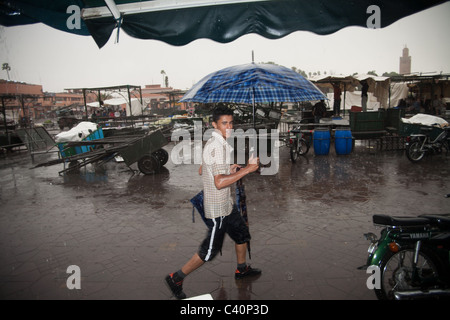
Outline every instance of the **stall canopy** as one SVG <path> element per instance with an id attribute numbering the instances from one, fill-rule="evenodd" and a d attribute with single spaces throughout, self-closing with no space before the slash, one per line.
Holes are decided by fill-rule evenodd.
<path id="1" fill-rule="evenodd" d="M 372 26 L 375 18 L 379 20 L 379 27 L 385 27 L 402 18 L 445 2 L 441 0 L 325 0 L 320 1 L 300 0 L 161 0 L 146 1 L 125 0 L 16 0 L 0 2 L 0 24 L 4 26 L 14 26 L 41 22 L 60 30 L 81 35 L 91 35 L 100 48 L 105 45 L 116 27 L 135 38 L 160 40 L 173 45 L 184 45 L 196 39 L 205 38 L 224 43 L 230 42 L 246 34 L 254 33 L 272 39 L 280 38 L 296 31 L 310 31 L 321 35 L 330 34 L 348 26 Z"/>
<path id="2" fill-rule="evenodd" d="M 143 114 L 143 110 L 144 108 L 140 102 L 139 99 L 135 98 L 127 99 L 123 97 L 117 97 L 119 98 L 115 98 L 104 100 L 103 103 L 106 106 L 118 106 L 125 105 L 126 114 L 130 116 L 133 115 L 139 115 Z M 98 108 L 101 104 L 97 101 L 89 103 L 85 104 L 91 107 Z M 131 102 L 131 107 L 130 104 L 130 100 Z"/>
<path id="3" fill-rule="evenodd" d="M 356 87 L 360 85 L 362 81 L 366 81 L 368 85 L 369 99 L 372 96 L 374 97 L 373 102 L 378 102 L 380 107 L 387 108 L 389 105 L 389 93 L 390 77 L 382 77 L 366 74 L 356 74 L 354 75 L 327 75 L 312 77 L 311 81 L 321 88 L 326 88 L 333 89 L 332 83 L 339 83 L 344 94 L 343 101 L 344 99 L 344 108 L 347 108 L 347 104 L 351 107 L 353 105 L 360 105 L 360 92 L 356 93 Z"/>
<path id="4" fill-rule="evenodd" d="M 357 79 L 352 76 L 338 75 L 324 75 L 320 76 L 315 76 L 309 79 L 312 81 L 312 82 L 318 84 L 320 87 L 333 89 L 333 83 L 338 83 L 341 85 L 341 89 L 347 91 L 352 92 L 356 89 L 355 88 L 359 83 Z"/>
<path id="5" fill-rule="evenodd" d="M 378 100 L 383 108 L 387 108 L 389 105 L 390 77 L 383 77 L 364 74 L 359 74 L 354 77 L 359 81 L 366 81 L 369 86 L 368 92 L 372 92 L 374 97 Z"/>

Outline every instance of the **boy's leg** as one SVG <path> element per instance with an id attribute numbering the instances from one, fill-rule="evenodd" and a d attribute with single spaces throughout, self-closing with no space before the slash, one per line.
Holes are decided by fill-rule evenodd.
<path id="1" fill-rule="evenodd" d="M 227 218 L 227 231 L 228 235 L 232 238 L 235 243 L 235 247 L 237 260 L 237 268 L 235 274 L 235 279 L 241 279 L 248 276 L 253 276 L 261 274 L 261 270 L 252 268 L 246 264 L 247 243 L 251 238 L 248 227 L 245 222 L 243 218 L 238 211 L 235 206 L 232 213 Z"/>
<path id="2" fill-rule="evenodd" d="M 189 261 L 179 270 L 166 276 L 166 281 L 169 287 L 176 298 L 181 299 L 187 298 L 182 289 L 183 280 L 186 276 L 204 264 L 204 262 L 212 260 L 221 249 L 225 233 L 225 231 L 221 228 L 220 217 L 215 219 L 210 219 L 212 227 L 208 230 L 208 234 L 200 246 L 198 253 L 195 253 Z"/>
<path id="3" fill-rule="evenodd" d="M 191 259 L 181 268 L 181 270 L 186 276 L 204 264 L 204 262 L 196 252 Z"/>
<path id="4" fill-rule="evenodd" d="M 237 261 L 238 264 L 245 264 L 246 262 L 247 247 L 247 243 L 239 244 L 236 243 L 235 246 Z"/>
<path id="5" fill-rule="evenodd" d="M 166 276 L 165 280 L 174 295 L 178 299 L 184 299 L 187 297 L 183 291 L 182 286 L 184 278 L 189 274 L 205 263 L 196 252 L 189 261 L 178 271 L 170 274 Z"/>

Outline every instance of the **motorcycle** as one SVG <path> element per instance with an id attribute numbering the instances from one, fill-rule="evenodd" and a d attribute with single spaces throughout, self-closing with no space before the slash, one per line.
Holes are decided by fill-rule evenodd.
<path id="1" fill-rule="evenodd" d="M 293 128 L 290 132 L 289 139 L 287 144 L 290 149 L 290 156 L 293 163 L 295 163 L 299 155 L 303 156 L 307 154 L 310 148 L 311 142 L 310 144 L 312 134 L 310 130 L 302 130 L 300 125 Z"/>
<path id="2" fill-rule="evenodd" d="M 433 140 L 430 138 L 429 134 L 434 129 L 422 127 L 421 130 L 424 133 L 418 134 L 413 134 L 407 137 L 406 142 L 406 155 L 408 159 L 412 162 L 418 162 L 423 159 L 426 154 L 440 154 L 445 148 L 447 155 L 450 150 L 450 127 L 444 128 L 440 134 Z"/>
<path id="3" fill-rule="evenodd" d="M 366 239 L 370 241 L 366 265 L 359 268 L 374 271 L 374 278 L 375 284 L 373 288 L 378 299 L 383 300 L 393 300 L 427 298 L 450 298 L 450 213 L 440 215 L 423 215 L 416 217 L 397 217 L 386 215 L 373 215 L 373 224 L 383 227 L 379 240 L 374 233 L 365 233 Z"/>

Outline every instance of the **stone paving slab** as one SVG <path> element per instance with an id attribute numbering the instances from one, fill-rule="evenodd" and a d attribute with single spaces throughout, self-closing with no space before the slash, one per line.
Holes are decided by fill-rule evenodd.
<path id="1" fill-rule="evenodd" d="M 164 275 L 180 268 L 196 251 L 206 232 L 205 227 L 199 217 L 192 224 L 192 207 L 189 201 L 202 187 L 196 164 L 175 164 L 170 160 L 159 174 L 154 176 L 134 175 L 121 163 L 110 162 L 103 168 L 86 167 L 76 174 L 58 176 L 61 167 L 55 166 L 30 170 L 32 164 L 28 154 L 0 157 L 0 299 L 58 299 L 65 300 L 122 299 L 163 300 L 174 299 L 164 284 Z M 233 276 L 236 265 L 234 245 L 227 236 L 222 254 L 186 278 L 184 286 L 188 296 L 210 293 L 214 299 L 293 300 L 374 300 L 376 295 L 366 287 L 367 274 L 355 268 L 365 263 L 368 244 L 362 235 L 369 231 L 379 233 L 372 224 L 371 217 L 377 213 L 404 215 L 450 212 L 450 200 L 443 197 L 450 192 L 450 157 L 440 156 L 429 158 L 418 164 L 411 164 L 402 152 L 393 151 L 375 152 L 362 144 L 350 155 L 338 157 L 332 149 L 328 156 L 315 156 L 313 149 L 293 165 L 286 148 L 281 148 L 279 172 L 272 176 L 254 174 L 245 178 L 250 223 L 252 256 L 250 263 L 263 270 L 262 275 L 252 281 L 236 281 Z M 81 273 L 81 289 L 68 289 L 66 282 L 70 275 L 66 272 L 69 265 L 79 265 Z M 170 144 L 166 147 L 170 154 L 174 145 Z"/>

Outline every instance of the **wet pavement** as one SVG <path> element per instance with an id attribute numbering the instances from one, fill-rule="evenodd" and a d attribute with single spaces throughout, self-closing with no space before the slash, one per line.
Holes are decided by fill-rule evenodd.
<path id="1" fill-rule="evenodd" d="M 205 226 L 199 217 L 192 223 L 192 207 L 188 200 L 203 188 L 195 164 L 174 164 L 170 159 L 161 172 L 153 176 L 135 175 L 122 163 L 109 162 L 99 169 L 89 165 L 75 174 L 59 176 L 62 165 L 33 169 L 29 154 L 24 153 L 0 157 L 0 299 L 174 299 L 165 285 L 164 276 L 169 272 L 178 270 L 196 251 L 206 232 Z M 280 299 L 287 300 L 312 299 L 373 300 L 376 295 L 366 287 L 367 273 L 356 268 L 365 263 L 368 244 L 362 234 L 369 231 L 379 233 L 370 220 L 373 214 L 413 215 L 450 212 L 450 200 L 444 197 L 450 190 L 450 156 L 432 156 L 417 164 L 410 163 L 402 151 L 378 151 L 366 143 L 358 143 L 352 155 L 336 156 L 333 146 L 328 156 L 316 156 L 313 149 L 294 164 L 290 161 L 288 149 L 281 147 L 279 173 L 271 176 L 253 174 L 245 178 L 252 253 L 249 263 L 263 271 L 260 277 L 251 281 L 234 281 L 236 262 L 233 242 L 226 236 L 222 253 L 213 261 L 204 265 L 185 280 L 184 287 L 188 296 L 210 293 L 214 299 Z M 71 265 L 79 266 L 81 289 L 69 289 L 66 282 L 71 275 L 66 270 Z M 57 155 L 36 156 L 36 162 L 45 162 Z M 173 143 L 164 147 L 170 153 Z"/>

